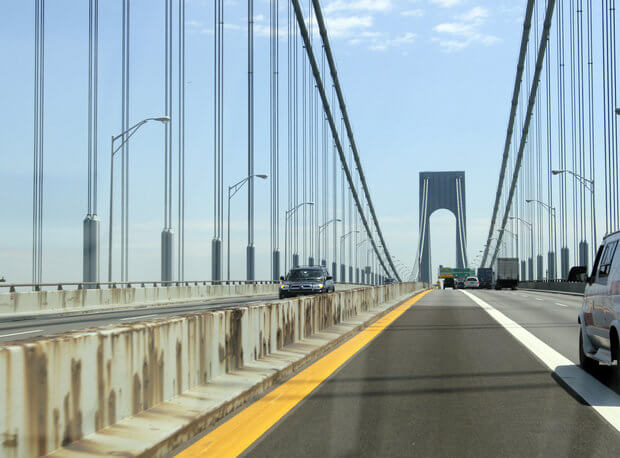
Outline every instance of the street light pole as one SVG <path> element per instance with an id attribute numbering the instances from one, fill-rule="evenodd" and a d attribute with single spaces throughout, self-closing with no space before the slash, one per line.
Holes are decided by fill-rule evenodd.
<path id="1" fill-rule="evenodd" d="M 342 282 L 346 282 L 346 276 L 344 260 L 344 249 L 343 247 L 345 238 L 355 233 L 359 233 L 361 231 L 357 230 L 353 230 L 343 235 L 340 238 L 340 244 L 341 266 L 341 273 L 340 278 L 344 281 Z"/>
<path id="2" fill-rule="evenodd" d="M 231 199 L 251 178 L 256 177 L 263 179 L 269 178 L 267 174 L 254 174 L 248 176 L 236 183 L 228 187 L 227 217 L 227 280 L 230 281 L 230 214 L 230 205 Z M 249 263 L 254 260 L 247 258 L 248 265 L 247 269 L 249 273 Z M 248 276 L 247 280 L 254 280 Z"/>
<path id="3" fill-rule="evenodd" d="M 530 280 L 534 280 L 533 267 L 534 258 L 533 255 L 533 227 L 531 223 L 526 221 L 519 217 L 509 217 L 509 219 L 517 220 L 522 223 L 526 225 L 529 228 L 530 232 L 530 240 L 531 266 L 528 266 L 530 271 L 529 273 L 530 279 Z"/>
<path id="4" fill-rule="evenodd" d="M 592 234 L 593 250 L 597 250 L 597 239 L 596 216 L 595 191 L 595 184 L 594 179 L 589 179 L 578 174 L 570 170 L 564 169 L 554 170 L 550 171 L 554 175 L 558 175 L 562 174 L 567 173 L 575 177 L 585 188 L 591 192 L 591 199 L 592 203 L 591 207 L 592 227 Z M 618 109 L 616 109 L 616 114 L 618 114 Z"/>
<path id="5" fill-rule="evenodd" d="M 537 203 L 547 210 L 553 218 L 553 245 L 554 247 L 553 256 L 549 256 L 548 263 L 551 259 L 553 265 L 551 271 L 554 280 L 557 278 L 557 264 L 556 260 L 557 252 L 557 226 L 556 211 L 555 207 L 549 205 L 541 201 L 534 199 L 527 199 L 526 202 L 529 203 Z M 551 239 L 550 242 L 550 249 L 551 247 Z"/>
<path id="6" fill-rule="evenodd" d="M 164 124 L 169 122 L 172 119 L 166 115 L 161 117 L 155 117 L 147 118 L 135 124 L 123 132 L 115 136 L 111 136 L 110 186 L 109 207 L 110 213 L 109 217 L 108 260 L 108 282 L 112 282 L 112 259 L 113 219 L 113 199 L 114 163 L 114 156 L 131 137 L 137 132 L 140 127 L 150 121 L 157 121 Z M 123 138 L 121 143 L 115 150 L 114 144 L 119 138 Z"/>
<path id="7" fill-rule="evenodd" d="M 342 220 L 338 218 L 334 218 L 319 226 L 318 243 L 318 261 L 322 266 L 321 257 L 321 244 L 322 232 L 326 229 L 329 224 L 336 222 L 341 222 Z"/>
<path id="8" fill-rule="evenodd" d="M 518 245 L 518 235 L 514 233 L 509 230 L 504 228 L 503 230 L 501 229 L 497 229 L 497 232 L 505 232 L 511 235 L 515 238 L 515 240 L 517 243 Z"/>
<path id="9" fill-rule="evenodd" d="M 290 209 L 285 211 L 285 271 L 288 272 L 288 240 L 289 220 L 292 215 L 301 207 L 307 205 L 311 206 L 316 204 L 310 201 L 306 201 L 299 204 Z"/>

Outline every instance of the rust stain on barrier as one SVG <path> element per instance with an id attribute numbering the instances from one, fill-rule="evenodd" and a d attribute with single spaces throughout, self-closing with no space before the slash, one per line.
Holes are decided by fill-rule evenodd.
<path id="1" fill-rule="evenodd" d="M 132 416 L 138 413 L 142 410 L 142 390 L 140 378 L 138 374 L 134 374 L 133 378 L 132 401 Z"/>
<path id="2" fill-rule="evenodd" d="M 58 409 L 59 408 L 54 408 L 53 411 L 53 418 L 54 440 L 54 447 L 58 447 L 59 445 L 60 429 L 60 413 Z"/>
<path id="3" fill-rule="evenodd" d="M 198 318 L 199 326 L 199 366 L 200 374 L 199 383 L 206 383 L 208 379 L 208 376 L 206 364 L 207 357 L 206 352 L 206 342 L 205 338 L 206 334 L 206 320 L 213 315 L 209 314 L 208 315 L 204 315 Z"/>
<path id="4" fill-rule="evenodd" d="M 104 406 L 105 402 L 104 395 L 104 373 L 103 340 L 102 336 L 98 336 L 97 361 L 97 400 L 98 398 L 97 410 L 95 413 L 95 430 L 102 429 L 106 424 L 104 416 Z"/>
<path id="5" fill-rule="evenodd" d="M 71 391 L 65 395 L 64 402 L 64 412 L 65 428 L 61 445 L 66 445 L 82 437 L 82 414 L 80 408 L 81 380 L 81 361 L 71 358 Z"/>
<path id="6" fill-rule="evenodd" d="M 243 310 L 239 309 L 233 309 L 229 312 L 230 314 L 229 329 L 226 330 L 226 372 L 239 368 L 242 364 L 243 360 L 242 335 L 241 337 L 242 329 L 241 323 L 242 323 Z"/>
<path id="7" fill-rule="evenodd" d="M 116 396 L 115 391 L 111 388 L 108 398 L 108 425 L 113 424 L 116 422 Z"/>
<path id="8" fill-rule="evenodd" d="M 177 340 L 176 345 L 176 393 L 181 394 L 183 386 L 182 379 L 183 379 L 182 374 L 183 367 L 182 362 L 182 345 L 181 341 Z"/>
<path id="9" fill-rule="evenodd" d="M 17 434 L 5 433 L 1 434 L 4 438 L 2 442 L 3 447 L 9 448 L 13 448 L 17 447 L 18 442 L 17 441 Z"/>
<path id="10" fill-rule="evenodd" d="M 158 352 L 159 346 L 158 338 L 156 339 L 159 329 L 151 326 L 147 326 L 146 331 L 148 334 L 148 341 L 147 354 L 144 359 L 142 371 L 142 408 L 145 410 L 155 405 L 163 400 L 163 377 L 164 373 L 163 350 Z"/>
<path id="11" fill-rule="evenodd" d="M 25 379 L 27 398 L 26 415 L 30 417 L 26 423 L 29 437 L 35 438 L 39 455 L 44 455 L 47 451 L 47 435 L 48 385 L 47 356 L 39 343 L 26 348 L 24 353 L 25 357 Z"/>
<path id="12" fill-rule="evenodd" d="M 283 327 L 283 345 L 286 346 L 294 341 L 295 321 L 292 312 L 289 307 L 287 307 L 284 318 Z"/>
<path id="13" fill-rule="evenodd" d="M 306 305 L 305 306 L 305 314 L 304 337 L 307 337 L 306 338 L 311 336 L 313 332 L 312 312 L 312 308 L 310 303 L 302 303 L 300 300 L 298 303 L 302 306 Z"/>

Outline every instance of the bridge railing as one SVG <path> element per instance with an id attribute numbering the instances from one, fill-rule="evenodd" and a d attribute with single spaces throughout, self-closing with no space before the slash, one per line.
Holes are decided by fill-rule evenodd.
<path id="1" fill-rule="evenodd" d="M 122 282 L 118 281 L 110 282 L 61 282 L 39 283 L 0 283 L 0 292 L 8 290 L 9 292 L 26 291 L 60 290 L 71 289 L 81 290 L 84 289 L 107 289 L 144 287 L 189 286 L 230 285 L 267 285 L 280 283 L 280 281 L 270 280 L 223 280 L 171 281 L 150 280 L 146 281 L 136 281 Z M 336 282 L 337 285 L 366 285 L 366 284 L 351 282 Z"/>

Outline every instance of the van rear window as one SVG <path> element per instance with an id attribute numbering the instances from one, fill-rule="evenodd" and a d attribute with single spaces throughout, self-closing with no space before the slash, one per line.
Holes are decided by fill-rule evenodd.
<path id="1" fill-rule="evenodd" d="M 618 241 L 613 241 L 606 246 L 600 261 L 600 266 L 598 274 L 599 277 L 606 277 L 609 275 L 615 252 L 617 247 Z"/>

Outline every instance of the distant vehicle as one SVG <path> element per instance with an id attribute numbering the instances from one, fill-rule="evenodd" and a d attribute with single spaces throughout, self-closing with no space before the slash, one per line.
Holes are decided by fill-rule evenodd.
<path id="1" fill-rule="evenodd" d="M 519 258 L 497 258 L 493 269 L 494 279 L 494 285 L 496 290 L 499 290 L 503 288 L 510 288 L 516 290 L 519 282 Z"/>
<path id="2" fill-rule="evenodd" d="M 465 280 L 464 284 L 464 288 L 469 289 L 478 289 L 480 285 L 477 277 L 469 277 Z"/>
<path id="3" fill-rule="evenodd" d="M 385 284 L 392 284 L 397 283 L 397 280 L 393 278 L 385 278 L 384 283 Z"/>
<path id="4" fill-rule="evenodd" d="M 567 281 L 572 282 L 586 282 L 587 278 L 587 270 L 586 266 L 575 266 L 570 269 L 568 276 Z"/>
<path id="5" fill-rule="evenodd" d="M 444 277 L 443 287 L 444 289 L 449 288 L 455 288 L 455 283 L 454 278 L 450 277 L 446 277 L 445 279 Z"/>
<path id="6" fill-rule="evenodd" d="M 620 281 L 620 256 L 617 249 L 620 239 L 620 231 L 606 236 L 598 250 L 591 275 L 587 279 L 584 295 L 584 302 L 578 320 L 580 325 L 579 342 L 579 355 L 580 365 L 586 370 L 594 368 L 600 362 L 611 366 L 613 388 L 620 393 L 620 344 L 619 340 L 620 326 L 620 292 L 617 285 Z"/>
<path id="7" fill-rule="evenodd" d="M 461 278 L 457 278 L 455 281 L 455 289 L 464 289 L 465 287 L 465 279 Z"/>
<path id="8" fill-rule="evenodd" d="M 477 277 L 479 281 L 479 288 L 483 288 L 490 289 L 493 284 L 493 268 L 481 268 L 483 267 L 477 269 Z"/>
<path id="9" fill-rule="evenodd" d="M 293 297 L 299 295 L 317 294 L 322 293 L 334 292 L 335 288 L 333 278 L 329 273 L 325 267 L 319 266 L 304 266 L 300 267 L 296 267 L 290 270 L 286 277 L 280 277 L 281 283 L 279 291 L 279 298 Z"/>

